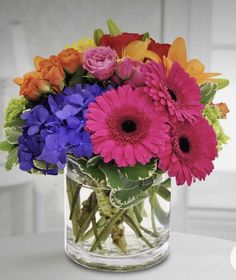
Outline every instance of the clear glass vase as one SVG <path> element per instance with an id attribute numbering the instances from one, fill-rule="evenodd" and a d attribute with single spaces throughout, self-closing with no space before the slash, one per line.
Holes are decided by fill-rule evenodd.
<path id="1" fill-rule="evenodd" d="M 153 184 L 146 192 L 141 200 L 137 203 L 128 208 L 122 209 L 118 209 L 112 205 L 109 198 L 110 190 L 107 186 L 99 186 L 81 170 L 80 166 L 74 161 L 70 159 L 67 165 L 65 177 L 65 251 L 68 257 L 77 263 L 88 268 L 106 271 L 112 271 L 121 272 L 137 270 L 153 266 L 161 262 L 168 257 L 169 249 L 168 243 L 169 235 L 170 199 L 170 181 L 165 174 L 157 173 Z"/>

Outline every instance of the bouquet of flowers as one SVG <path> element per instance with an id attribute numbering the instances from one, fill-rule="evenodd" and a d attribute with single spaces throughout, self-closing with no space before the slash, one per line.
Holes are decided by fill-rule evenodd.
<path id="1" fill-rule="evenodd" d="M 216 78 L 220 73 L 205 73 L 204 65 L 197 59 L 187 60 L 185 40 L 177 37 L 172 44 L 159 44 L 149 34 L 123 33 L 113 20 L 107 20 L 110 34 L 106 34 L 100 29 L 95 30 L 93 39 L 82 40 L 67 47 L 58 54 L 48 58 L 34 57 L 35 70 L 13 80 L 20 88 L 20 97 L 10 101 L 6 109 L 4 126 L 5 140 L 0 143 L 0 149 L 8 153 L 5 169 L 9 170 L 17 163 L 21 170 L 31 173 L 56 175 L 64 169 L 67 163 L 67 190 L 69 201 L 72 230 L 75 242 L 88 240 L 91 236 L 95 237 L 90 248 L 92 252 L 101 249 L 104 241 L 110 236 L 121 252 L 128 253 L 127 244 L 122 226 L 125 222 L 148 247 L 154 247 L 146 235 L 157 238 L 160 234 L 152 218 L 151 230 L 143 227 L 142 222 L 146 214 L 142 201 L 149 196 L 153 216 L 161 217 L 157 210 L 156 196 L 161 196 L 166 202 L 170 200 L 169 177 L 175 177 L 177 184 L 182 186 L 185 182 L 189 185 L 197 179 L 202 180 L 211 173 L 214 167 L 213 162 L 228 139 L 220 124 L 220 119 L 224 119 L 229 111 L 225 103 L 214 104 L 215 93 L 229 84 L 228 80 Z M 79 195 L 82 185 L 89 185 L 93 190 L 87 199 L 80 203 Z M 168 176 L 164 181 L 160 179 L 164 173 Z M 96 218 L 100 212 L 100 221 Z"/>

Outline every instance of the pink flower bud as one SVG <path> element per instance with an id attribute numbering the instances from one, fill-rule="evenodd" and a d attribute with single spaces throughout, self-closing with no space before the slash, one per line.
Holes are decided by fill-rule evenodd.
<path id="1" fill-rule="evenodd" d="M 119 78 L 123 80 L 125 80 L 129 79 L 132 74 L 134 63 L 129 58 L 125 58 L 124 60 L 120 62 L 117 66 L 116 73 Z"/>

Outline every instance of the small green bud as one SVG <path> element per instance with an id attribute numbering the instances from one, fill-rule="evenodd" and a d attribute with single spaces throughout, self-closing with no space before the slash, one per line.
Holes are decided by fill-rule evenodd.
<path id="1" fill-rule="evenodd" d="M 112 19 L 108 19 L 107 22 L 108 27 L 110 34 L 110 35 L 114 36 L 121 35 L 122 33 L 119 27 Z"/>
<path id="2" fill-rule="evenodd" d="M 94 41 L 97 47 L 98 46 L 99 46 L 100 41 L 104 34 L 103 30 L 100 29 L 96 29 L 94 32 Z"/>

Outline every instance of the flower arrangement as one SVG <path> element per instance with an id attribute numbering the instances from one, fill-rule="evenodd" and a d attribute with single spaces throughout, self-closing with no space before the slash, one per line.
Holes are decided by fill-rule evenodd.
<path id="1" fill-rule="evenodd" d="M 100 29 L 95 30 L 93 39 L 81 40 L 49 58 L 34 57 L 35 70 L 13 81 L 20 86 L 20 97 L 10 101 L 6 111 L 4 128 L 5 140 L 0 143 L 0 149 L 8 153 L 5 169 L 9 170 L 17 163 L 21 170 L 31 173 L 56 175 L 63 170 L 69 160 L 77 164 L 86 177 L 86 182 L 91 181 L 96 190 L 103 184 L 109 187 L 104 191 L 95 191 L 97 203 L 91 195 L 82 208 L 83 215 L 74 218 L 74 192 L 68 191 L 74 235 L 77 241 L 83 238 L 90 224 L 94 225 L 88 209 L 98 207 L 96 211 L 102 211 L 106 221 L 113 222 L 112 226 L 106 225 L 106 230 L 94 230 L 96 241 L 90 250 L 94 251 L 100 247 L 109 228 L 114 242 L 122 252 L 128 252 L 122 231 L 122 217 L 146 244 L 150 245 L 140 231 L 140 226 L 130 213 L 123 212 L 129 207 L 136 207 L 150 192 L 157 175 L 166 173 L 170 177 L 175 177 L 177 185 L 192 184 L 196 179 L 203 180 L 213 171 L 213 162 L 228 139 L 220 125 L 220 119 L 224 119 L 229 111 L 225 103 L 215 104 L 214 99 L 217 91 L 227 86 L 228 80 L 216 78 L 220 73 L 207 73 L 202 63 L 197 59 L 187 60 L 185 40 L 177 37 L 172 44 L 159 44 L 149 34 L 123 33 L 114 21 L 108 20 L 110 34 L 106 34 Z M 156 193 L 168 200 L 170 195 L 167 181 L 159 184 Z M 84 216 L 88 221 L 83 229 Z M 153 224 L 153 235 L 156 230 Z"/>

